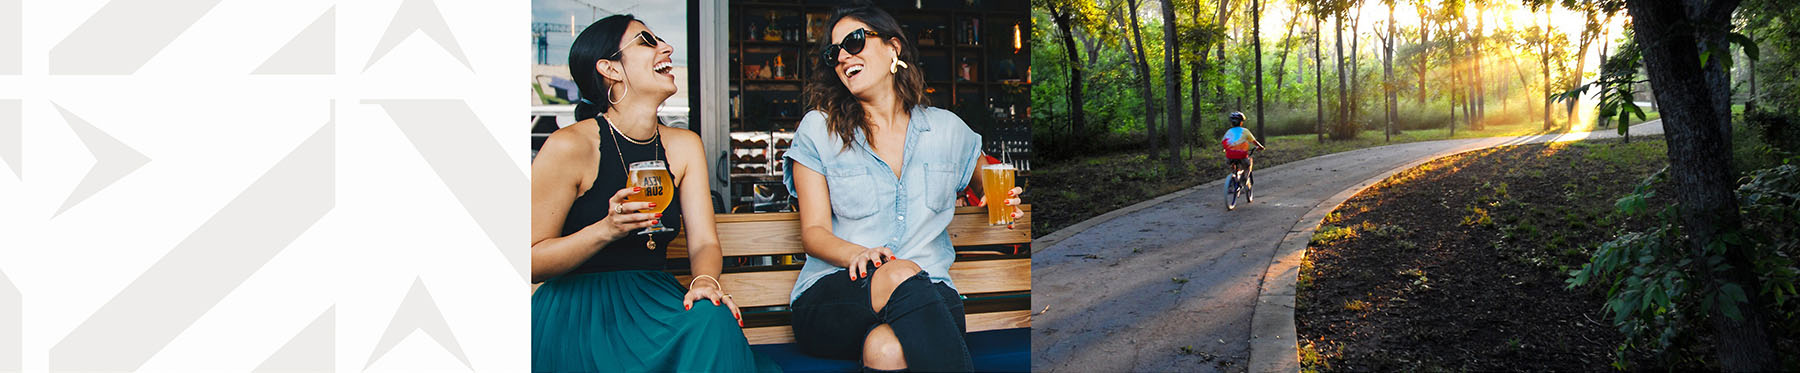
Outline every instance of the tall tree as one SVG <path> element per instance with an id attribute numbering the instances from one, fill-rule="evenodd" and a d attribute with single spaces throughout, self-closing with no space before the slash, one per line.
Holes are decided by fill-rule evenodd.
<path id="1" fill-rule="evenodd" d="M 1291 39 L 1295 26 L 1301 15 L 1300 10 L 1300 6 L 1298 2 L 1293 2 L 1294 6 L 1294 10 L 1289 22 L 1287 22 L 1287 29 L 1286 33 L 1277 43 L 1280 47 L 1280 51 L 1278 55 L 1278 64 L 1276 64 L 1274 74 L 1276 87 L 1283 87 L 1286 70 L 1287 60 L 1288 55 L 1292 47 Z"/>
<path id="2" fill-rule="evenodd" d="M 1343 26 L 1345 14 L 1348 7 L 1338 4 L 1332 4 L 1335 6 L 1330 10 L 1334 13 L 1336 49 L 1336 65 L 1338 89 L 1338 105 L 1335 119 L 1332 128 L 1334 138 L 1341 138 L 1339 131 L 1346 123 L 1348 106 L 1347 85 L 1345 70 L 1345 56 L 1343 52 L 1344 45 L 1343 38 Z"/>
<path id="3" fill-rule="evenodd" d="M 1388 18 L 1386 22 L 1387 30 L 1383 42 L 1383 61 L 1384 75 L 1383 86 L 1385 109 L 1386 128 L 1384 132 L 1384 141 L 1391 141 L 1391 137 L 1394 133 L 1394 122 L 1396 118 L 1397 92 L 1394 80 L 1392 60 L 1393 56 L 1393 47 L 1395 39 L 1397 38 L 1394 19 L 1395 0 L 1382 0 L 1388 8 Z"/>
<path id="4" fill-rule="evenodd" d="M 1325 0 L 1317 0 L 1313 2 L 1314 8 L 1313 14 L 1314 24 L 1314 55 L 1316 116 L 1315 131 L 1319 144 L 1324 142 L 1324 120 L 1322 71 L 1323 71 L 1321 46 L 1322 32 L 1322 18 L 1327 12 L 1322 8 L 1325 4 Z"/>
<path id="5" fill-rule="evenodd" d="M 1255 133 L 1266 134 L 1264 127 L 1265 120 L 1264 111 L 1264 91 L 1263 82 L 1262 59 L 1260 36 L 1260 22 L 1261 4 L 1260 0 L 1252 0 L 1250 11 L 1252 18 L 1252 43 L 1255 72 L 1256 128 Z"/>
<path id="6" fill-rule="evenodd" d="M 1417 59 L 1417 70 L 1416 75 L 1418 80 L 1417 89 L 1417 102 L 1422 108 L 1426 103 L 1426 82 L 1428 69 L 1427 56 L 1429 56 L 1430 48 L 1429 38 L 1431 29 L 1430 25 L 1433 11 L 1429 7 L 1429 0 L 1414 0 L 1420 24 L 1418 28 L 1419 36 Z"/>
<path id="7" fill-rule="evenodd" d="M 1087 134 L 1084 104 L 1084 74 L 1085 64 L 1081 61 L 1075 41 L 1076 37 L 1073 31 L 1077 22 L 1085 22 L 1086 18 L 1082 10 L 1093 11 L 1094 2 L 1088 1 L 1033 0 L 1033 5 L 1038 8 L 1048 10 L 1052 20 L 1059 32 L 1068 65 L 1069 88 L 1065 95 L 1070 109 L 1070 131 L 1075 136 L 1083 136 Z"/>
<path id="8" fill-rule="evenodd" d="M 1177 21 L 1172 0 L 1158 0 L 1161 4 L 1163 30 L 1164 74 L 1165 96 L 1164 101 L 1166 117 L 1166 126 L 1165 130 L 1168 140 L 1168 152 L 1167 165 L 1170 170 L 1179 170 L 1183 145 L 1179 76 L 1180 71 L 1179 56 L 1179 44 L 1177 40 Z"/>
<path id="9" fill-rule="evenodd" d="M 1350 35 L 1351 45 L 1348 66 L 1350 94 L 1349 105 L 1346 109 L 1346 120 L 1345 125 L 1350 125 L 1354 123 L 1354 118 L 1360 118 L 1362 98 L 1361 93 L 1362 84 L 1360 70 L 1360 51 L 1359 46 L 1360 24 L 1362 7 L 1368 2 L 1359 0 L 1351 0 L 1355 9 L 1354 15 L 1351 19 Z M 1357 130 L 1353 129 L 1348 134 L 1354 136 Z"/>
<path id="10" fill-rule="evenodd" d="M 1544 9 L 1544 16 L 1541 23 L 1537 28 L 1539 34 L 1537 39 L 1538 53 L 1540 58 L 1543 83 L 1542 95 L 1543 105 L 1543 130 L 1550 130 L 1555 126 L 1551 116 L 1551 111 L 1552 98 L 1549 61 L 1551 57 L 1551 49 L 1553 32 L 1549 21 L 1550 5 L 1533 5 L 1533 11 L 1540 7 Z M 1538 18 L 1534 16 L 1534 22 L 1539 22 Z"/>
<path id="11" fill-rule="evenodd" d="M 1643 60 L 1661 110 L 1667 137 L 1670 178 L 1674 183 L 1684 241 L 1698 263 L 1708 263 L 1708 251 L 1722 249 L 1727 270 L 1700 269 L 1705 294 L 1719 294 L 1726 283 L 1745 289 L 1742 304 L 1733 304 L 1742 317 L 1730 317 L 1724 304 L 1715 304 L 1709 318 L 1716 332 L 1718 360 L 1725 371 L 1777 371 L 1780 355 L 1773 349 L 1763 309 L 1761 286 L 1745 242 L 1727 238 L 1743 232 L 1735 192 L 1735 177 L 1730 166 L 1732 159 L 1728 77 L 1722 63 L 1702 63 L 1703 46 L 1713 50 L 1724 47 L 1730 16 L 1740 2 L 1736 0 L 1692 0 L 1672 1 L 1628 0 L 1628 10 L 1643 53 Z"/>
<path id="12" fill-rule="evenodd" d="M 1159 140 L 1157 134 L 1155 104 L 1152 98 L 1152 86 L 1149 69 L 1137 14 L 1139 9 L 1137 0 L 1127 0 L 1128 7 L 1125 12 L 1129 18 L 1129 24 L 1134 45 L 1135 65 L 1138 71 L 1140 96 L 1144 106 L 1146 137 L 1146 144 L 1150 149 L 1149 154 L 1155 156 L 1158 152 Z"/>

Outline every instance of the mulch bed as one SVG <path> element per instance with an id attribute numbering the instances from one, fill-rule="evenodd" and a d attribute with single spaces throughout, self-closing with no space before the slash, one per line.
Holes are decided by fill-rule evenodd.
<path id="1" fill-rule="evenodd" d="M 1307 252 L 1308 263 L 1302 269 L 1296 315 L 1303 363 L 1310 369 L 1329 371 L 1464 370 L 1586 371 L 1609 370 L 1623 336 L 1610 324 L 1610 314 L 1603 312 L 1603 289 L 1567 289 L 1568 272 L 1581 266 L 1595 247 L 1611 238 L 1621 228 L 1641 228 L 1648 223 L 1613 216 L 1615 200 L 1666 164 L 1662 139 L 1637 137 L 1629 145 L 1611 140 L 1564 144 L 1510 146 L 1447 157 L 1401 173 L 1350 199 L 1323 223 Z M 1633 351 L 1632 362 L 1647 360 Z"/>

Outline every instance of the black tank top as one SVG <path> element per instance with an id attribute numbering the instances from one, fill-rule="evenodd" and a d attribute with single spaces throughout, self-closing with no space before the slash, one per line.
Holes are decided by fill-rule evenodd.
<path id="1" fill-rule="evenodd" d="M 600 138 L 599 150 L 601 154 L 597 175 L 590 189 L 573 201 L 563 225 L 562 235 L 567 236 L 603 219 L 610 213 L 608 199 L 627 184 L 627 173 L 624 165 L 639 161 L 668 159 L 659 135 L 649 144 L 641 145 L 623 140 L 624 136 L 613 131 L 604 117 L 595 116 L 599 122 Z M 679 178 L 672 192 L 676 196 L 663 211 L 661 224 L 674 231 L 647 235 L 639 235 L 640 230 L 631 231 L 623 237 L 606 245 L 569 274 L 631 270 L 665 270 L 667 247 L 682 229 L 682 220 Z M 646 240 L 655 237 L 655 250 L 646 249 Z"/>

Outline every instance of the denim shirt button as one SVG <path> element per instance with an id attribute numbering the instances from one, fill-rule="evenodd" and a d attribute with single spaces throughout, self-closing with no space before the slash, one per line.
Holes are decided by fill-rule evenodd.
<path id="1" fill-rule="evenodd" d="M 900 221 L 904 221 L 905 217 L 904 215 L 899 215 L 897 219 Z"/>

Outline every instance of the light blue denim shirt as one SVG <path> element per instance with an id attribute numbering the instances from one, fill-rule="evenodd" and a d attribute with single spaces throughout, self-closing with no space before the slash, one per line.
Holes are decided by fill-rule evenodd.
<path id="1" fill-rule="evenodd" d="M 817 111 L 808 112 L 799 124 L 791 148 L 785 153 L 784 182 L 794 196 L 793 168 L 799 163 L 825 176 L 830 195 L 833 234 L 845 240 L 866 247 L 890 247 L 898 258 L 915 261 L 926 272 L 931 280 L 955 287 L 948 273 L 956 254 L 946 229 L 953 219 L 956 196 L 969 182 L 977 166 L 981 138 L 953 113 L 942 109 L 920 106 L 912 109 L 904 146 L 901 177 L 896 178 L 888 165 L 874 153 L 863 133 L 858 132 L 852 145 L 846 149 L 841 139 L 828 131 L 825 115 Z M 808 254 L 790 297 L 790 303 L 819 279 L 843 269 Z"/>

